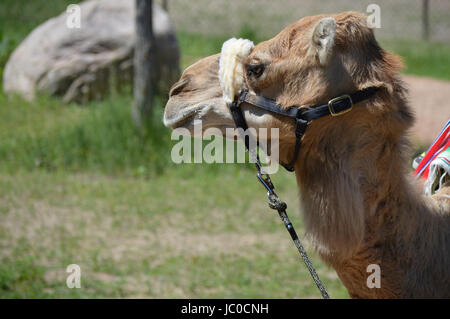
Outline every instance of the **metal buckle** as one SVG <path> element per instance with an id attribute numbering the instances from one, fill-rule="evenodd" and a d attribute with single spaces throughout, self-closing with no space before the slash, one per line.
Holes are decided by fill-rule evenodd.
<path id="1" fill-rule="evenodd" d="M 248 90 L 244 89 L 239 95 L 238 99 L 239 103 L 240 104 L 245 101 L 246 98 L 248 93 Z"/>
<path id="2" fill-rule="evenodd" d="M 352 100 L 350 96 L 346 94 L 332 99 L 328 102 L 328 108 L 332 116 L 336 116 L 344 114 L 348 112 L 353 109 L 353 104 Z M 335 111 L 333 104 L 337 102 L 346 99 L 348 99 L 350 103 L 350 107 L 345 109 L 341 111 Z"/>

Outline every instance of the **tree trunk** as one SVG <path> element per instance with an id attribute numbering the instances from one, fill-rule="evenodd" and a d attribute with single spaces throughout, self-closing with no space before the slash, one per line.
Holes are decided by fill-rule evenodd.
<path id="1" fill-rule="evenodd" d="M 134 63 L 134 94 L 133 119 L 137 126 L 141 126 L 148 119 L 151 114 L 154 93 L 156 85 L 155 80 L 155 42 L 152 25 L 152 0 L 135 0 L 136 9 L 135 18 L 135 38 Z"/>
<path id="2" fill-rule="evenodd" d="M 427 0 L 422 0 L 422 38 L 426 41 L 430 40 L 429 39 L 429 1 Z"/>

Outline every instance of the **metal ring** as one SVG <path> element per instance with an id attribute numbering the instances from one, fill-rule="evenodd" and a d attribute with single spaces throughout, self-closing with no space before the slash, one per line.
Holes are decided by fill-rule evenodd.
<path id="1" fill-rule="evenodd" d="M 309 110 L 312 108 L 306 105 L 303 105 L 301 106 L 297 109 L 302 110 Z"/>

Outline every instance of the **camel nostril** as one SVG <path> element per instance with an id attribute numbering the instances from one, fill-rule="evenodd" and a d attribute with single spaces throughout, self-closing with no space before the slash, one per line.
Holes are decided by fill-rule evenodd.
<path id="1" fill-rule="evenodd" d="M 184 78 L 180 80 L 172 86 L 169 92 L 169 98 L 178 94 L 183 91 L 183 90 L 188 83 L 189 82 L 189 78 L 188 77 L 184 77 Z"/>

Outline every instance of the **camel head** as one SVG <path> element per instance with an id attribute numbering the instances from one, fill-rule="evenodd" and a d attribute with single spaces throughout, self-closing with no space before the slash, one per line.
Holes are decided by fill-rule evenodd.
<path id="1" fill-rule="evenodd" d="M 376 210 L 370 203 L 389 191 L 388 183 L 379 177 L 391 170 L 391 160 L 388 155 L 396 154 L 406 147 L 405 131 L 412 124 L 413 118 L 406 101 L 406 92 L 398 75 L 402 63 L 398 57 L 382 49 L 376 41 L 373 30 L 367 26 L 367 17 L 361 13 L 348 12 L 339 14 L 305 17 L 290 25 L 273 38 L 249 49 L 246 55 L 236 55 L 238 59 L 237 69 L 241 70 L 243 84 L 249 92 L 274 100 L 283 107 L 324 105 L 332 98 L 370 87 L 378 87 L 376 94 L 352 107 L 351 111 L 338 116 L 325 116 L 311 122 L 302 138 L 300 150 L 294 166 L 302 200 L 306 228 L 319 249 L 329 255 L 339 252 L 343 258 L 356 251 L 365 235 L 366 223 Z M 235 124 L 226 101 L 230 99 L 229 92 L 222 89 L 218 74 L 222 57 L 218 54 L 204 58 L 186 69 L 178 82 L 171 88 L 169 100 L 165 109 L 164 124 L 172 128 L 185 128 L 194 133 L 194 124 L 201 120 L 203 131 L 211 127 L 218 128 L 223 135 L 227 128 L 234 128 Z M 294 120 L 261 109 L 242 102 L 241 107 L 248 126 L 255 129 L 264 128 L 278 128 L 278 160 L 282 163 L 288 163 L 293 157 L 296 141 Z M 397 157 L 395 161 L 408 162 Z M 378 186 L 374 191 L 373 184 Z"/>
<path id="2" fill-rule="evenodd" d="M 367 27 L 366 17 L 362 14 L 349 12 L 340 14 L 306 17 L 290 25 L 272 39 L 258 44 L 245 56 L 239 56 L 244 84 L 250 92 L 275 100 L 284 107 L 305 105 L 312 106 L 326 103 L 331 98 L 371 86 L 377 86 L 385 88 L 379 95 L 392 96 L 396 85 L 395 75 L 401 64 L 398 58 L 380 48 L 374 37 L 373 30 Z M 220 53 L 202 59 L 185 70 L 180 79 L 172 88 L 169 94 L 170 98 L 165 108 L 164 121 L 165 125 L 174 129 L 183 127 L 194 133 L 194 124 L 201 120 L 203 131 L 211 127 L 219 128 L 223 135 L 226 128 L 234 128 L 235 125 L 227 105 L 218 77 Z M 286 161 L 292 156 L 295 144 L 294 121 L 268 112 L 244 103 L 241 107 L 249 127 L 258 128 L 279 128 L 280 161 Z M 360 106 L 353 112 L 343 115 L 339 122 L 327 118 L 313 121 L 303 139 L 303 144 L 313 143 L 312 137 L 320 138 L 330 134 L 333 125 L 340 125 L 348 138 L 357 135 L 357 126 L 372 125 L 378 121 L 373 119 L 375 112 L 380 120 L 387 110 L 380 105 L 364 112 Z M 352 125 L 357 118 L 358 125 Z"/>

